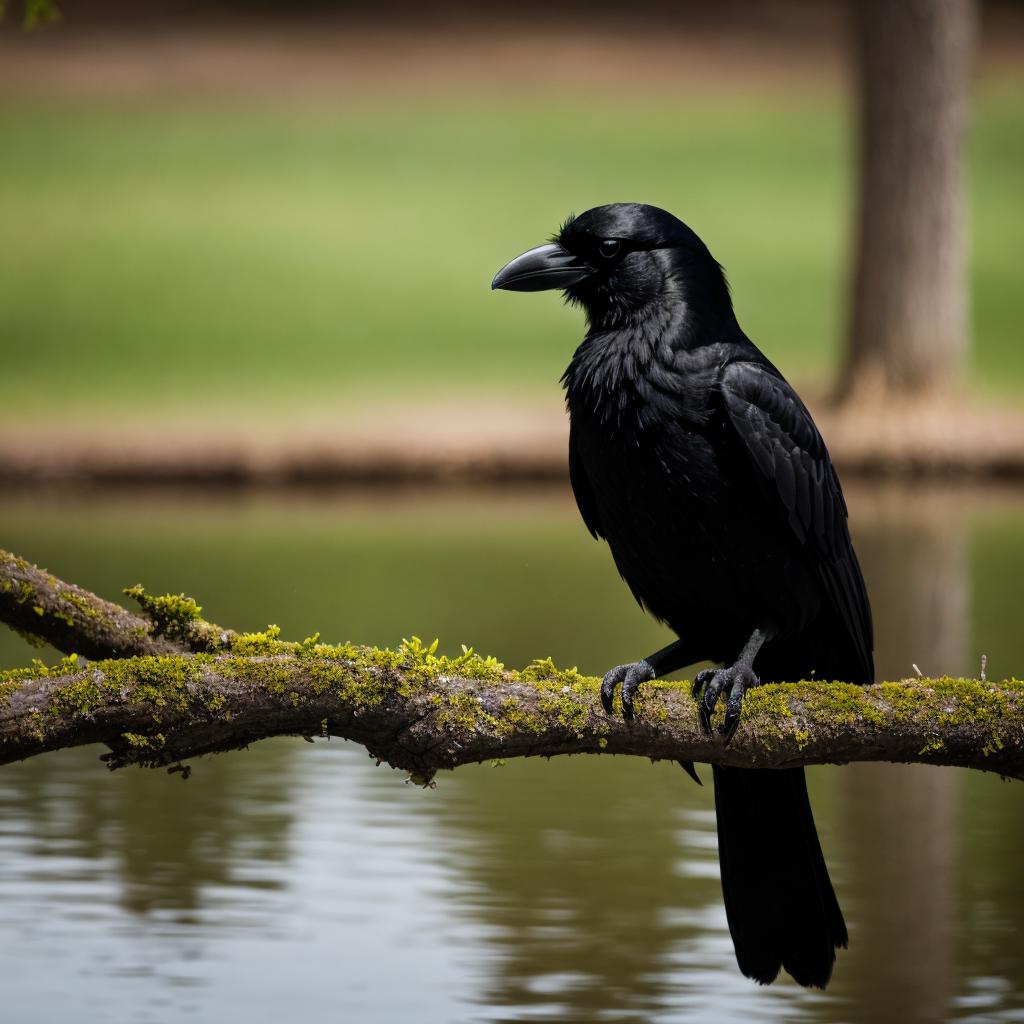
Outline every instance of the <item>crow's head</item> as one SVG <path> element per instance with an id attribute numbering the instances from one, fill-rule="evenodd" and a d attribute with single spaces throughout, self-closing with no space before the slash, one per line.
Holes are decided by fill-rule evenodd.
<path id="1" fill-rule="evenodd" d="M 568 220 L 552 241 L 523 253 L 501 269 L 492 281 L 492 288 L 525 291 L 563 289 L 569 299 L 584 306 L 592 317 L 606 312 L 625 312 L 676 298 L 690 305 L 695 301 L 731 306 L 722 271 L 700 238 L 689 227 L 665 210 L 644 204 L 622 203 L 596 207 Z"/>

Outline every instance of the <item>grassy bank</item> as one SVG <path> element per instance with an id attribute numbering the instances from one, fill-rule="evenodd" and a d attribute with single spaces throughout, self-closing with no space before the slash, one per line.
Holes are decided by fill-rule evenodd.
<path id="1" fill-rule="evenodd" d="M 0 217 L 6 243 L 0 250 L 0 350 L 4 387 L 0 420 L 40 413 L 249 410 L 325 408 L 386 389 L 438 395 L 551 389 L 580 333 L 579 317 L 552 296 L 526 298 L 488 292 L 490 276 L 506 259 L 549 235 L 568 212 L 622 198 L 670 207 L 703 234 L 730 274 L 742 324 L 797 380 L 822 375 L 833 365 L 842 322 L 850 165 L 845 106 L 836 96 L 777 95 L 664 102 L 565 97 L 556 103 L 456 101 L 294 109 L 231 105 L 5 103 L 0 106 Z M 1024 384 L 1019 257 L 1024 245 L 1024 112 L 1014 83 L 981 89 L 972 140 L 974 380 L 980 389 L 1006 393 Z"/>

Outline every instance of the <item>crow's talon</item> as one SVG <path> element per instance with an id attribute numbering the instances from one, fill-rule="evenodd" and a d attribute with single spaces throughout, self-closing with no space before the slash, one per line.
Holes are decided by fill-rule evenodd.
<path id="1" fill-rule="evenodd" d="M 612 714 L 614 692 L 617 685 L 622 682 L 622 698 L 623 718 L 628 721 L 634 718 L 633 700 L 639 685 L 656 677 L 654 670 L 646 660 L 617 666 L 605 674 L 601 688 L 601 700 L 606 713 Z"/>
<path id="2" fill-rule="evenodd" d="M 697 673 L 692 684 L 692 696 L 695 701 L 699 700 L 704 687 L 711 679 L 717 670 L 715 669 L 705 669 Z"/>
<path id="3" fill-rule="evenodd" d="M 729 693 L 724 721 L 719 730 L 726 744 L 730 742 L 738 726 L 740 717 L 744 694 L 749 686 L 756 685 L 758 681 L 751 669 L 744 669 L 738 672 L 734 666 L 729 687 Z"/>
<path id="4" fill-rule="evenodd" d="M 699 706 L 699 718 L 704 734 L 712 736 L 711 720 L 718 700 L 723 693 L 727 694 L 725 721 L 718 731 L 726 744 L 730 742 L 738 726 L 744 694 L 748 688 L 758 684 L 757 676 L 749 666 L 741 663 L 725 668 L 704 670 L 696 675 L 693 688 L 695 698 L 703 691 Z"/>
<path id="5" fill-rule="evenodd" d="M 615 688 L 624 678 L 629 665 L 621 665 L 613 668 L 604 675 L 601 687 L 601 702 L 607 714 L 613 714 L 613 700 Z"/>
<path id="6" fill-rule="evenodd" d="M 721 678 L 721 670 L 715 669 L 704 669 L 696 675 L 693 686 L 693 697 L 699 701 L 699 719 L 703 731 L 708 736 L 712 735 L 711 718 L 723 685 Z"/>
<path id="7" fill-rule="evenodd" d="M 645 659 L 630 667 L 623 682 L 621 694 L 624 718 L 631 720 L 634 716 L 633 699 L 640 685 L 655 678 L 655 673 L 653 668 Z"/>

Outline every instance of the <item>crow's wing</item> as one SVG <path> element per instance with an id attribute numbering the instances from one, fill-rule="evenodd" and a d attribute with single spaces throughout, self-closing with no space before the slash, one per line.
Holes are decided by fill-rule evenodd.
<path id="1" fill-rule="evenodd" d="M 570 481 L 577 505 L 584 523 L 591 534 L 596 538 L 603 538 L 597 504 L 590 481 L 587 475 L 577 448 L 571 428 L 570 428 L 569 451 L 569 469 Z"/>
<path id="2" fill-rule="evenodd" d="M 767 499 L 777 505 L 799 543 L 814 551 L 824 587 L 847 629 L 861 660 L 861 675 L 867 680 L 873 676 L 871 615 L 863 579 L 851 544 L 847 522 L 847 508 L 829 453 L 807 409 L 790 385 L 770 366 L 740 361 L 728 364 L 722 374 L 720 388 L 728 418 L 749 455 Z"/>

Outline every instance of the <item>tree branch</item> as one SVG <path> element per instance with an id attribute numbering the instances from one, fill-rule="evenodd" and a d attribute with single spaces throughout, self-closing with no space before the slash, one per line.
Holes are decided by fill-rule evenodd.
<path id="1" fill-rule="evenodd" d="M 143 618 L 60 581 L 13 556 L 0 553 L 0 617 L 21 627 L 30 598 L 12 600 L 7 583 L 28 580 L 44 612 L 31 611 L 38 634 L 70 651 L 87 643 L 116 657 L 87 664 L 74 655 L 50 671 L 41 666 L 0 675 L 0 764 L 69 746 L 100 742 L 110 747 L 107 765 L 178 766 L 184 758 L 236 748 L 273 735 L 338 736 L 364 744 L 373 755 L 426 781 L 438 769 L 486 759 L 571 753 L 620 753 L 748 767 L 776 768 L 807 764 L 881 760 L 964 766 L 1024 779 L 1024 683 L 925 678 L 865 687 L 821 682 L 761 686 L 747 694 L 741 727 L 730 745 L 702 734 L 688 683 L 658 681 L 645 685 L 633 723 L 603 713 L 598 680 L 541 660 L 518 673 L 469 651 L 457 658 L 441 657 L 414 638 L 395 651 L 320 644 L 315 636 L 299 644 L 280 641 L 277 630 L 239 636 L 202 621 L 188 598 L 154 598 L 132 587 L 147 613 Z M 86 611 L 60 619 L 68 601 L 104 609 L 102 628 Z M 177 649 L 136 652 L 141 644 L 166 645 Z"/>
<path id="2" fill-rule="evenodd" d="M 90 658 L 128 657 L 142 655 L 184 654 L 204 650 L 214 650 L 229 643 L 234 634 L 200 618 L 201 609 L 192 600 L 181 595 L 150 596 L 137 586 L 124 591 L 138 601 L 147 615 L 142 617 L 73 584 L 66 583 L 22 558 L 0 548 L 0 620 L 40 645 L 45 641 L 66 653 L 78 653 Z"/>

